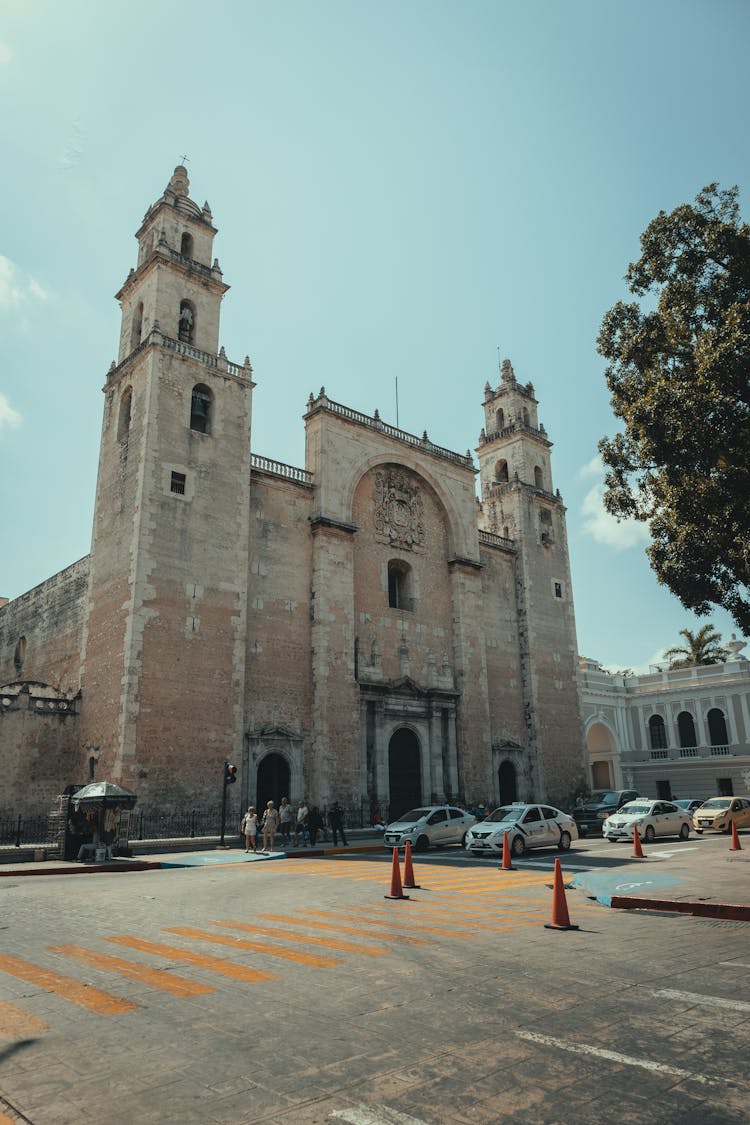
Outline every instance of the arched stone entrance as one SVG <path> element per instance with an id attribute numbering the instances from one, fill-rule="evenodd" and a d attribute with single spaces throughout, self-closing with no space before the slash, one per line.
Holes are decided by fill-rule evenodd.
<path id="1" fill-rule="evenodd" d="M 592 789 L 608 789 L 613 787 L 614 783 L 612 767 L 615 755 L 615 744 L 613 734 L 603 722 L 597 721 L 592 724 L 586 734 L 586 743 L 590 761 L 592 782 Z"/>
<path id="2" fill-rule="evenodd" d="M 270 753 L 263 758 L 258 766 L 255 804 L 260 816 L 268 801 L 272 799 L 277 809 L 283 796 L 289 796 L 290 786 L 290 772 L 288 763 L 280 754 Z"/>
<path id="3" fill-rule="evenodd" d="M 419 739 L 413 731 L 407 728 L 400 728 L 394 732 L 389 743 L 388 759 L 389 775 L 389 820 L 393 820 L 409 809 L 420 804 L 422 800 L 421 775 L 421 759 Z"/>
<path id="4" fill-rule="evenodd" d="M 517 800 L 517 778 L 516 769 L 514 765 L 511 761 L 506 759 L 501 764 L 498 770 L 498 779 L 500 804 L 508 804 Z"/>

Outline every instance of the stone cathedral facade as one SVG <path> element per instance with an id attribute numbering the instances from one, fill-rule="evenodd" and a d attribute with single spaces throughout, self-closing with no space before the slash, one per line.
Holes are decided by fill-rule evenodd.
<path id="1" fill-rule="evenodd" d="M 210 209 L 191 200 L 186 169 L 179 166 L 137 230 L 138 256 L 118 294 L 123 317 L 117 362 L 107 373 L 91 554 L 0 609 L 0 754 L 5 808 L 43 807 L 68 784 L 110 779 L 136 791 L 148 808 L 206 807 L 217 799 L 225 760 L 237 764 L 243 801 L 305 797 L 321 807 L 337 798 L 351 809 L 376 804 L 386 815 L 425 801 L 537 799 L 567 807 L 585 774 L 565 508 L 552 480 L 549 437 L 539 419 L 533 385 L 520 383 L 506 359 L 496 387 L 485 384 L 477 461 L 344 406 L 321 391 L 306 402 L 306 466 L 296 469 L 253 452 L 253 368 L 229 361 L 219 343 L 220 306 L 227 288 L 212 249 L 216 231 Z"/>

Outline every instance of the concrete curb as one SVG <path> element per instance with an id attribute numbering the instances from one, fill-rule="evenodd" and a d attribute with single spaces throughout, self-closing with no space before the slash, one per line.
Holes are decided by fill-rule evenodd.
<path id="1" fill-rule="evenodd" d="M 9 870 L 0 869 L 0 877 L 16 877 L 54 875 L 73 875 L 91 873 L 118 873 L 160 869 L 161 863 L 154 861 L 134 861 L 119 863 L 83 864 L 59 866 L 39 867 L 28 864 Z"/>
<path id="2" fill-rule="evenodd" d="M 45 861 L 43 866 L 30 863 L 23 863 L 11 869 L 0 867 L 0 877 L 17 877 L 51 875 L 76 875 L 90 873 L 118 873 L 151 870 L 170 870 L 183 866 L 165 859 L 157 860 L 130 860 L 97 864 L 66 863 L 62 864 Z M 276 858 L 297 859 L 323 858 L 333 855 L 346 855 L 356 853 L 379 852 L 383 850 L 383 843 L 376 843 L 333 848 L 315 849 L 297 849 L 288 851 Z M 189 863 L 184 866 L 197 866 Z"/>
<path id="3" fill-rule="evenodd" d="M 693 901 L 638 898 L 623 896 L 613 896 L 606 901 L 602 898 L 597 900 L 614 909 L 645 910 L 693 915 L 691 916 L 744 921 L 750 922 L 750 905 L 711 902 L 707 901 Z"/>

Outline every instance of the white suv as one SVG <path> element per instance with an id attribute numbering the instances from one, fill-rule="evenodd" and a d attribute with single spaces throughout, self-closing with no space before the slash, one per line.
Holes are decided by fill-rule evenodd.
<path id="1" fill-rule="evenodd" d="M 387 825 L 383 837 L 384 846 L 388 848 L 405 846 L 406 842 L 410 841 L 414 850 L 423 851 L 429 847 L 457 843 L 463 845 L 467 831 L 475 822 L 474 815 L 461 808 L 444 805 L 415 808 L 403 814 L 395 821 Z"/>

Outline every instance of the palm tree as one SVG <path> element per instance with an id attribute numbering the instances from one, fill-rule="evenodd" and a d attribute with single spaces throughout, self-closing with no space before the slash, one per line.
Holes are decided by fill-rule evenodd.
<path id="1" fill-rule="evenodd" d="M 670 661 L 670 669 L 682 668 L 697 665 L 709 665 L 725 662 L 729 654 L 727 650 L 720 644 L 722 637 L 712 625 L 705 625 L 696 634 L 688 629 L 680 629 L 680 635 L 685 638 L 685 644 L 681 646 L 674 646 L 664 651 L 664 658 Z"/>

